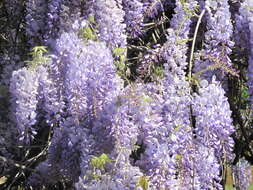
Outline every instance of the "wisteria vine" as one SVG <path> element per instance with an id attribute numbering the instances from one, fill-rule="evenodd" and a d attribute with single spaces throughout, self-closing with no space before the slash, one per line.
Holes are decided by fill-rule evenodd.
<path id="1" fill-rule="evenodd" d="M 65 189 L 88 190 L 194 190 L 225 189 L 228 167 L 232 168 L 233 182 L 236 189 L 246 190 L 250 185 L 252 176 L 250 166 L 253 161 L 253 132 L 252 128 L 253 73 L 252 49 L 253 45 L 253 4 L 251 0 L 240 1 L 218 0 L 79 0 L 24 0 L 23 3 L 4 0 L 0 5 L 0 83 L 0 188 L 9 189 Z M 14 17 L 20 17 L 20 22 L 7 22 Z"/>

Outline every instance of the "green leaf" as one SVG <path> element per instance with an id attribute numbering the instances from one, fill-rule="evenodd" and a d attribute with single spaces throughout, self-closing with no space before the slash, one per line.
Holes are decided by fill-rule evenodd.
<path id="1" fill-rule="evenodd" d="M 108 156 L 108 155 L 103 153 L 99 158 L 102 160 L 107 161 L 109 161 L 110 160 Z"/>
<path id="2" fill-rule="evenodd" d="M 176 154 L 176 158 L 177 160 L 181 160 L 182 159 L 182 155 L 180 154 Z"/>
<path id="3" fill-rule="evenodd" d="M 104 154 L 102 154 L 98 157 L 93 157 L 91 160 L 91 165 L 95 168 L 100 169 L 104 169 L 105 164 L 110 162 L 113 160 L 109 160 L 111 159 L 107 156 L 109 155 L 102 153 Z"/>
<path id="4" fill-rule="evenodd" d="M 92 23 L 95 23 L 95 17 L 93 15 L 89 15 L 88 17 L 88 21 Z"/>
<path id="5" fill-rule="evenodd" d="M 120 56 L 120 63 L 126 65 L 124 64 L 125 60 L 125 56 Z"/>
<path id="6" fill-rule="evenodd" d="M 146 103 L 148 103 L 152 101 L 152 98 L 148 96 L 143 96 L 143 101 Z"/>
<path id="7" fill-rule="evenodd" d="M 253 11 L 253 6 L 247 5 L 244 7 L 248 9 L 251 11 Z"/>
<path id="8" fill-rule="evenodd" d="M 6 183 L 7 179 L 7 177 L 3 176 L 0 178 L 0 185 L 1 185 L 5 183 Z"/>
<path id="9" fill-rule="evenodd" d="M 51 60 L 49 56 L 44 56 L 44 53 L 48 52 L 47 51 L 47 47 L 45 46 L 36 46 L 32 48 L 32 52 L 30 53 L 32 56 L 32 60 L 26 61 L 24 62 L 28 63 L 29 67 L 34 68 L 35 68 L 39 65 L 44 64 L 50 61 Z"/>
<path id="10" fill-rule="evenodd" d="M 139 187 L 139 186 L 144 190 L 148 190 L 149 186 L 149 182 L 147 177 L 143 176 L 142 175 L 139 179 L 139 183 L 135 186 Z"/>
<path id="11" fill-rule="evenodd" d="M 24 190 L 26 189 L 22 186 L 18 186 L 18 190 Z"/>
<path id="12" fill-rule="evenodd" d="M 162 67 L 158 66 L 156 68 L 155 66 L 154 72 L 155 76 L 160 77 L 158 78 L 163 78 L 164 74 L 164 71 Z"/>
<path id="13" fill-rule="evenodd" d="M 118 61 L 115 61 L 114 63 L 118 70 L 120 71 L 124 71 L 125 69 L 125 64 Z"/>
<path id="14" fill-rule="evenodd" d="M 245 88 L 242 88 L 241 93 L 242 98 L 246 100 L 249 98 L 249 95 L 247 87 L 243 87 Z"/>
<path id="15" fill-rule="evenodd" d="M 126 51 L 126 49 L 125 48 L 114 48 L 113 53 L 115 53 L 113 54 L 117 56 L 124 55 Z"/>
<path id="16" fill-rule="evenodd" d="M 47 47 L 45 46 L 34 46 L 36 47 L 32 47 L 34 48 L 32 49 L 34 53 L 43 52 L 41 53 L 46 53 L 47 51 Z"/>
<path id="17" fill-rule="evenodd" d="M 97 38 L 95 33 L 92 29 L 91 27 L 86 27 L 82 29 L 82 35 L 85 39 L 92 40 L 96 40 L 96 38 Z"/>

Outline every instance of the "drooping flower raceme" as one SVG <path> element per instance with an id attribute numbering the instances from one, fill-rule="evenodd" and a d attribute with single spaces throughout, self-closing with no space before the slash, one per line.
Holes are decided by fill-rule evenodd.
<path id="1" fill-rule="evenodd" d="M 250 10 L 250 6 L 253 6 L 252 3 L 252 1 L 244 1 L 246 2 L 239 4 L 241 5 L 236 15 L 235 16 L 235 21 L 234 36 L 235 44 L 238 48 L 238 52 L 241 56 L 246 55 L 249 57 L 250 53 L 250 40 L 249 40 L 251 35 L 250 34 L 250 28 L 249 26 L 252 21 L 252 17 L 253 15 Z"/>
<path id="2" fill-rule="evenodd" d="M 164 2 L 160 0 L 142 0 L 144 9 L 144 17 L 155 18 L 160 12 L 164 11 L 164 7 L 163 7 L 164 5 L 163 4 Z"/>
<path id="3" fill-rule="evenodd" d="M 192 17 L 193 17 L 195 12 L 194 12 L 197 8 L 198 3 L 194 0 L 188 0 L 184 1 L 176 0 L 176 6 L 174 10 L 175 12 L 171 21 L 171 28 L 173 28 L 176 32 L 176 34 L 178 38 L 178 40 L 182 40 L 181 44 L 186 44 L 186 41 L 183 41 L 188 39 L 188 37 L 190 30 L 190 24 L 192 23 L 191 18 Z"/>
<path id="4" fill-rule="evenodd" d="M 30 0 L 26 2 L 26 31 L 29 38 L 29 41 L 32 46 L 41 45 L 46 45 L 53 48 L 55 41 L 63 31 L 67 31 L 71 29 L 79 30 L 80 28 L 73 27 L 73 23 L 77 22 L 78 19 L 81 23 L 85 18 L 81 16 L 81 12 L 84 12 L 83 2 L 76 0 L 68 1 L 70 0 L 53 0 L 48 2 L 43 0 L 35 1 Z"/>
<path id="5" fill-rule="evenodd" d="M 49 2 L 48 3 L 48 16 L 47 20 L 48 26 L 47 28 L 46 26 L 47 32 L 45 35 L 45 39 L 50 38 L 50 37 L 54 40 L 60 36 L 58 35 L 62 33 L 60 32 L 65 32 L 71 30 L 75 30 L 76 33 L 80 28 L 76 27 L 75 28 L 75 23 L 84 21 L 87 18 L 85 14 L 86 14 L 84 4 L 85 3 L 79 0 L 53 0 Z"/>
<path id="6" fill-rule="evenodd" d="M 35 169 L 39 171 L 39 173 L 34 173 L 29 177 L 28 182 L 28 186 L 31 186 L 35 188 L 44 186 L 47 188 L 54 185 L 59 181 L 64 180 L 69 183 L 74 183 L 78 182 L 80 176 L 85 176 L 89 166 L 89 161 L 92 155 L 94 147 L 92 147 L 94 144 L 92 138 L 89 137 L 89 130 L 82 125 L 77 125 L 75 120 L 70 117 L 64 120 L 59 126 L 54 127 L 54 131 L 49 148 L 48 152 L 48 156 L 46 160 L 38 165 Z"/>
<path id="7" fill-rule="evenodd" d="M 16 123 L 19 133 L 19 141 L 25 144 L 29 144 L 36 132 L 33 127 L 36 122 L 36 117 L 37 113 L 36 110 L 38 102 L 37 96 L 38 94 L 38 85 L 39 87 L 38 78 L 38 73 L 33 69 L 22 68 L 22 69 L 13 72 L 12 77 L 10 81 L 10 91 L 12 99 L 12 114 L 13 118 Z"/>
<path id="8" fill-rule="evenodd" d="M 59 128 L 54 127 L 54 132 L 49 149 L 48 154 L 48 159 L 47 161 L 50 165 L 51 170 L 54 171 L 54 175 L 58 176 L 58 180 L 64 179 L 64 180 L 72 182 L 77 182 L 81 172 L 80 164 L 81 160 L 80 156 L 82 152 L 81 146 L 82 140 L 81 138 L 86 136 L 82 136 L 78 131 L 82 130 L 77 127 L 72 119 L 67 118 L 64 122 L 62 122 Z"/>
<path id="9" fill-rule="evenodd" d="M 238 163 L 232 167 L 232 173 L 234 181 L 235 187 L 235 188 L 239 190 L 239 189 L 246 190 L 248 189 L 251 183 L 252 177 L 252 170 L 251 165 L 248 163 L 249 162 L 243 159 L 240 159 Z"/>
<path id="10" fill-rule="evenodd" d="M 190 179 L 188 175 L 188 171 L 180 169 L 182 168 L 178 164 L 178 158 L 182 158 L 182 166 L 185 167 L 184 165 L 186 164 L 188 155 L 187 148 L 192 142 L 191 129 L 189 123 L 189 117 L 185 117 L 185 119 L 181 119 L 179 115 L 183 115 L 187 116 L 189 113 L 189 108 L 186 103 L 185 111 L 181 109 L 179 102 L 184 102 L 188 100 L 183 96 L 170 96 L 170 100 L 174 100 L 176 102 L 171 102 L 167 99 L 163 108 L 163 120 L 161 137 L 158 137 L 158 148 L 154 156 L 160 163 L 157 171 L 153 169 L 155 184 L 159 184 L 160 182 L 161 187 L 169 188 L 184 187 L 182 186 L 189 187 L 188 180 Z M 166 173 L 167 177 L 161 181 L 159 176 L 165 175 L 162 173 Z M 159 170 L 159 175 L 157 174 Z M 164 180 L 167 178 L 169 180 Z M 169 102 L 171 105 L 169 106 Z"/>
<path id="11" fill-rule="evenodd" d="M 104 105 L 103 110 L 97 113 L 98 120 L 94 122 L 94 126 L 93 131 L 96 135 L 98 139 L 96 140 L 103 151 L 111 153 L 111 156 L 116 157 L 122 149 L 121 155 L 124 155 L 124 159 L 128 160 L 132 150 L 134 149 L 134 146 L 137 141 L 138 131 L 138 127 L 136 122 L 137 112 L 138 108 L 134 107 L 135 106 L 131 99 L 131 90 L 125 90 L 113 100 Z M 134 103 L 138 104 L 137 102 Z"/>
<path id="12" fill-rule="evenodd" d="M 232 124 L 231 112 L 227 98 L 225 96 L 225 92 L 222 88 L 218 82 L 213 79 L 212 83 L 209 83 L 205 80 L 201 81 L 201 86 L 197 94 L 195 94 L 193 105 L 193 113 L 196 119 L 196 124 L 195 129 L 197 138 L 204 146 L 209 147 L 214 149 L 214 153 L 218 160 L 222 161 L 226 160 L 231 161 L 233 160 L 233 156 L 232 152 L 233 150 L 234 142 L 231 136 L 232 133 L 235 132 L 234 126 Z"/>
<path id="13" fill-rule="evenodd" d="M 53 43 L 53 38 L 54 40 L 57 36 L 57 33 L 59 33 L 58 28 L 61 26 L 60 21 L 60 14 L 61 8 L 63 5 L 63 1 L 65 0 L 53 0 L 49 2 L 48 3 L 47 19 L 47 23 L 45 26 L 46 30 L 44 35 L 43 36 L 46 44 L 49 46 Z"/>
<path id="14" fill-rule="evenodd" d="M 82 184 L 90 183 L 89 175 L 85 173 L 90 169 L 90 162 L 91 157 L 94 152 L 100 153 L 102 151 L 99 146 L 99 142 L 94 143 L 92 136 L 102 138 L 96 130 L 100 119 L 102 128 L 108 123 L 102 120 L 102 114 L 106 115 L 105 105 L 108 105 L 115 100 L 117 96 L 120 92 L 122 87 L 122 81 L 116 74 L 116 70 L 111 53 L 104 42 L 99 42 L 89 41 L 85 43 L 80 39 L 74 31 L 66 33 L 62 33 L 55 46 L 57 59 L 54 63 L 57 72 L 60 68 L 61 74 L 58 75 L 59 79 L 57 79 L 62 85 L 63 95 L 67 100 L 66 104 L 67 118 L 63 118 L 60 122 L 59 128 L 55 127 L 52 139 L 52 144 L 49 149 L 49 157 L 47 162 L 56 167 L 55 170 L 59 179 L 63 178 L 65 179 L 69 178 L 71 182 L 76 182 L 78 175 L 71 174 L 69 168 L 74 167 L 77 173 L 80 172 L 80 182 L 76 185 L 82 187 Z M 68 155 L 72 154 L 77 156 L 74 160 L 64 159 L 64 154 Z M 110 121 L 113 121 L 113 114 L 108 116 Z M 67 143 L 59 143 L 63 141 Z M 69 132 L 65 133 L 66 129 Z M 61 136 L 65 137 L 62 140 Z M 58 154 L 56 150 L 60 151 Z M 93 144 L 97 146 L 95 148 Z"/>
<path id="15" fill-rule="evenodd" d="M 118 76 L 115 76 L 116 68 L 113 63 L 113 59 L 110 50 L 106 47 L 105 43 L 91 41 L 86 44 L 83 43 L 73 31 L 69 33 L 63 33 L 57 43 L 56 47 L 58 52 L 62 56 L 61 60 L 64 64 L 66 74 L 64 79 L 65 89 L 65 94 L 68 100 L 68 113 L 80 119 L 89 118 L 90 116 L 95 117 L 96 113 L 95 112 L 102 108 L 102 105 L 115 97 L 122 87 L 122 83 Z"/>
<path id="16" fill-rule="evenodd" d="M 37 121 L 43 118 L 46 119 L 46 122 L 51 125 L 52 123 L 53 117 L 55 117 L 57 113 L 59 113 L 63 107 L 59 102 L 57 98 L 56 90 L 55 86 L 49 76 L 48 69 L 46 66 L 41 65 L 34 68 L 23 68 L 13 72 L 10 84 L 10 90 L 13 102 L 12 103 L 12 116 L 16 122 L 17 127 L 20 134 L 19 139 L 24 143 L 28 143 L 32 140 L 38 129 L 42 129 L 43 125 L 37 125 Z"/>
<path id="17" fill-rule="evenodd" d="M 136 185 L 138 183 L 138 179 L 143 175 L 139 168 L 131 165 L 130 155 L 134 149 L 137 142 L 137 138 L 139 134 L 139 126 L 143 124 L 140 115 L 142 110 L 138 109 L 140 105 L 138 93 L 141 93 L 140 88 L 136 87 L 129 86 L 117 97 L 103 106 L 103 110 L 97 112 L 97 119 L 94 120 L 93 125 L 93 129 L 92 131 L 94 135 L 96 144 L 96 149 L 99 148 L 102 153 L 107 153 L 114 162 L 112 162 L 106 172 L 102 172 L 102 179 L 98 181 L 94 180 L 83 183 L 82 188 L 86 187 L 89 189 L 101 188 L 118 189 L 133 189 Z M 78 186 L 81 184 L 80 180 Z"/>
<path id="18" fill-rule="evenodd" d="M 215 150 L 213 148 L 207 147 L 195 141 L 195 147 L 192 149 L 188 149 L 192 152 L 189 162 L 188 162 L 191 169 L 190 171 L 190 175 L 195 177 L 194 178 L 191 182 L 190 188 L 188 189 L 196 190 L 194 189 L 203 190 L 208 190 L 213 188 L 219 190 L 223 190 L 223 188 L 221 184 L 220 184 L 222 179 L 221 176 L 221 165 L 215 154 Z M 188 169 L 188 167 L 185 168 Z"/>
<path id="19" fill-rule="evenodd" d="M 236 28 L 235 37 L 237 45 L 240 49 L 241 50 L 243 55 L 247 54 L 248 64 L 248 70 L 247 75 L 248 79 L 247 84 L 248 85 L 250 98 L 251 104 L 253 107 L 253 49 L 252 51 L 253 43 L 253 14 L 251 8 L 253 6 L 253 2 L 248 0 L 247 0 L 243 3 L 241 3 L 241 6 L 239 10 L 239 14 L 237 15 L 236 16 Z"/>
<path id="20" fill-rule="evenodd" d="M 163 94 L 154 105 L 158 108 L 156 115 L 160 116 L 156 120 L 157 124 L 150 127 L 144 140 L 146 148 L 143 156 L 143 160 L 140 161 L 141 165 L 151 177 L 151 181 L 156 189 L 161 189 L 190 187 L 192 178 L 189 171 L 185 170 L 180 170 L 181 166 L 186 167 L 189 163 L 190 159 L 188 159 L 190 154 L 186 147 L 190 148 L 191 144 L 193 143 L 192 134 L 192 130 L 190 124 L 190 109 L 191 99 L 189 83 L 185 79 L 185 69 L 187 64 L 186 59 L 187 46 L 185 41 L 188 37 L 191 22 L 188 18 L 186 11 L 179 8 L 183 6 L 180 1 L 177 1 L 177 7 L 172 20 L 172 28 L 168 29 L 167 41 L 162 50 L 162 56 L 166 63 L 164 65 L 164 70 L 165 76 L 162 82 L 161 90 Z M 180 158 L 182 165 L 178 166 L 178 158 Z M 182 26 L 184 32 L 181 32 L 180 26 Z M 142 164 L 143 161 L 147 164 Z M 156 110 L 153 107 L 152 110 Z M 191 5 L 187 3 L 186 5 Z"/>
<path id="21" fill-rule="evenodd" d="M 222 189 L 220 173 L 223 159 L 232 159 L 232 150 L 233 142 L 230 136 L 234 131 L 231 119 L 231 112 L 223 91 L 217 82 L 201 82 L 201 86 L 196 94 L 192 96 L 190 83 L 185 76 L 187 67 L 188 43 L 194 11 L 197 6 L 197 1 L 189 0 L 176 0 L 174 14 L 167 32 L 167 41 L 162 49 L 162 56 L 164 63 L 164 77 L 160 84 L 140 84 L 130 85 L 123 90 L 123 81 L 117 76 L 112 53 L 112 49 L 126 47 L 126 39 L 125 30 L 134 38 L 141 35 L 143 23 L 156 17 L 162 6 L 171 1 L 147 0 L 89 0 L 85 1 L 73 0 L 51 0 L 40 6 L 41 1 L 35 2 L 33 8 L 27 3 L 27 30 L 32 43 L 46 43 L 54 53 L 52 62 L 45 67 L 40 67 L 35 70 L 23 69 L 13 73 L 11 88 L 13 99 L 14 115 L 19 122 L 20 134 L 24 131 L 35 133 L 33 126 L 41 118 L 45 119 L 51 127 L 48 154 L 46 160 L 37 166 L 35 170 L 42 170 L 39 175 L 34 173 L 28 178 L 28 183 L 35 188 L 44 186 L 49 189 L 56 186 L 58 182 L 63 181 L 79 190 L 103 189 L 122 190 L 142 189 L 139 184 L 142 177 L 147 177 L 150 189 L 166 189 L 195 190 Z M 213 56 L 223 56 L 227 62 L 232 45 L 230 38 L 231 23 L 230 22 L 227 1 L 206 0 L 214 9 L 207 14 L 207 28 L 205 50 Z M 79 38 L 80 29 L 86 27 L 96 34 L 95 41 Z M 104 164 L 94 162 L 101 155 L 109 158 Z M 205 66 L 205 60 L 198 61 Z M 24 91 L 28 100 L 22 97 Z M 17 109 L 29 111 L 15 112 Z M 49 23 L 44 28 L 42 23 Z M 223 11 L 227 18 L 222 17 Z M 23 86 L 32 86 L 31 89 Z M 224 32 L 227 27 L 229 32 Z M 36 26 L 28 25 L 32 23 Z"/>
<path id="22" fill-rule="evenodd" d="M 168 29 L 167 32 L 168 32 L 167 41 L 162 48 L 161 55 L 162 58 L 164 59 L 166 63 L 164 64 L 165 70 L 170 72 L 175 73 L 178 75 L 185 75 L 185 70 L 188 63 L 186 61 L 186 55 L 184 54 L 187 50 L 187 47 L 185 43 L 181 44 L 178 44 L 178 38 L 177 38 L 175 30 L 171 29 Z"/>
<path id="23" fill-rule="evenodd" d="M 65 102 L 59 98 L 59 92 L 58 92 L 60 88 L 61 87 L 57 86 L 57 82 L 53 79 L 57 78 L 57 74 L 53 69 L 53 62 L 50 61 L 47 65 L 43 66 L 39 66 L 37 69 L 37 73 L 39 74 L 38 84 L 39 82 L 38 93 L 38 97 L 37 95 L 38 101 L 38 116 L 39 118 L 43 118 L 47 121 L 45 122 L 51 126 L 54 125 L 57 121 L 61 120 L 60 116 L 63 111 L 65 107 Z"/>
<path id="24" fill-rule="evenodd" d="M 37 45 L 41 45 L 43 41 L 43 34 L 45 33 L 45 29 L 47 14 L 47 1 L 45 0 L 40 0 L 36 1 L 30 0 L 26 2 L 26 13 L 27 11 L 26 18 L 26 31 L 29 38 L 29 40 L 30 44 L 34 46 Z"/>
<path id="25" fill-rule="evenodd" d="M 185 73 L 184 69 L 185 70 L 188 63 L 186 62 L 187 58 L 187 54 L 188 48 L 187 44 L 188 36 L 190 31 L 191 19 L 190 19 L 193 15 L 193 13 L 188 11 L 188 10 L 192 9 L 192 10 L 196 9 L 197 5 L 196 1 L 191 1 L 183 3 L 182 2 L 178 0 L 176 3 L 175 13 L 171 21 L 171 28 L 167 30 L 167 40 L 165 44 L 163 46 L 161 52 L 161 56 L 164 60 L 166 62 L 165 66 L 165 70 L 172 70 L 173 73 L 177 73 L 179 75 L 184 75 Z"/>
<path id="26" fill-rule="evenodd" d="M 106 42 L 106 43 L 110 48 L 125 47 L 126 45 L 126 36 L 125 31 L 126 25 L 123 23 L 124 21 L 125 12 L 122 9 L 122 4 L 121 0 L 95 0 L 90 8 L 92 8 L 92 14 L 95 18 L 96 23 L 98 26 L 99 32 L 98 36 L 99 40 Z"/>
<path id="27" fill-rule="evenodd" d="M 206 15 L 206 23 L 207 31 L 205 34 L 205 47 L 199 53 L 196 57 L 197 58 L 194 64 L 194 71 L 199 73 L 203 78 L 211 82 L 213 75 L 216 75 L 217 80 L 224 82 L 224 87 L 228 88 L 226 82 L 227 80 L 226 75 L 228 72 L 236 75 L 236 72 L 233 70 L 231 61 L 229 57 L 232 52 L 232 48 L 234 44 L 231 40 L 233 33 L 233 27 L 230 19 L 231 17 L 228 1 L 226 0 L 216 1 L 218 0 L 209 0 L 205 2 L 206 10 L 207 8 Z"/>
<path id="28" fill-rule="evenodd" d="M 190 126 L 190 109 L 191 99 L 188 82 L 183 79 L 179 78 L 176 74 L 172 74 L 167 71 L 168 73 L 163 81 L 163 86 L 158 87 L 154 86 L 148 86 L 142 90 L 144 99 L 143 106 L 142 126 L 140 124 L 140 137 L 138 140 L 141 145 L 145 147 L 144 151 L 141 155 L 140 160 L 137 160 L 136 164 L 144 170 L 146 175 L 148 175 L 153 188 L 155 189 L 182 188 L 184 187 L 189 189 L 191 182 L 195 180 L 191 175 L 191 169 L 194 167 L 189 167 L 193 161 L 189 156 L 193 157 L 193 153 L 191 151 L 193 142 L 192 135 L 192 130 Z M 179 163 L 179 159 L 180 157 L 180 166 Z"/>
<path id="29" fill-rule="evenodd" d="M 223 51 L 224 55 L 223 56 L 226 56 L 230 55 L 233 44 L 231 40 L 232 35 L 233 31 L 233 27 L 230 19 L 231 15 L 229 9 L 229 5 L 227 0 L 223 0 L 219 1 L 215 0 L 208 0 L 205 5 L 209 7 L 207 17 L 207 32 L 205 33 L 206 43 L 206 49 L 211 51 L 211 50 L 215 51 L 216 49 L 218 55 L 222 56 Z"/>
<path id="30" fill-rule="evenodd" d="M 144 10 L 143 3 L 139 0 L 122 0 L 123 9 L 125 12 L 125 20 L 127 31 L 131 36 L 131 37 L 135 38 L 141 35 L 142 34 L 141 30 L 143 25 L 143 8 Z"/>

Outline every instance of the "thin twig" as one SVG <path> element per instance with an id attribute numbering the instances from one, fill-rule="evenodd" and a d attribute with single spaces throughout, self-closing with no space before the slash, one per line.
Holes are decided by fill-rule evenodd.
<path id="1" fill-rule="evenodd" d="M 198 20 L 195 30 L 192 44 L 190 57 L 189 64 L 189 73 L 188 75 L 190 81 L 192 77 L 192 64 L 194 51 L 196 40 L 199 27 L 203 16 L 204 16 L 206 9 L 207 8 L 203 9 L 198 19 Z"/>

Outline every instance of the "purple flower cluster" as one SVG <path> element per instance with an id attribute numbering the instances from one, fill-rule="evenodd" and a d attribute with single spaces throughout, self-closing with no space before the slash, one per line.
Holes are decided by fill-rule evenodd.
<path id="1" fill-rule="evenodd" d="M 151 18 L 155 18 L 160 12 L 164 11 L 164 7 L 163 7 L 164 5 L 163 4 L 164 2 L 160 0 L 142 0 L 144 9 L 144 17 L 146 16 Z"/>
<path id="2" fill-rule="evenodd" d="M 251 8 L 253 5 L 252 1 L 245 1 L 245 2 L 241 4 L 241 6 L 239 10 L 239 14 L 236 15 L 237 19 L 236 20 L 236 27 L 235 38 L 237 45 L 243 53 L 247 55 L 248 63 L 248 70 L 247 75 L 248 79 L 247 83 L 250 97 L 251 105 L 253 105 L 253 53 L 252 49 L 253 45 L 253 14 Z"/>
<path id="3" fill-rule="evenodd" d="M 65 0 L 53 0 L 48 2 L 46 1 L 35 1 L 29 0 L 26 4 L 26 21 L 27 25 L 26 30 L 28 38 L 29 36 L 29 41 L 32 46 L 41 45 L 46 45 L 52 47 L 54 46 L 54 42 L 59 36 L 63 31 L 73 30 L 73 23 L 84 19 L 80 19 L 81 15 L 80 13 L 84 11 L 84 7 L 81 2 L 77 0 L 73 1 Z M 75 29 L 78 30 L 79 28 Z"/>
<path id="4" fill-rule="evenodd" d="M 198 141 L 202 144 L 207 147 L 211 147 L 215 151 L 214 153 L 218 160 L 233 160 L 233 154 L 232 154 L 234 143 L 231 134 L 235 132 L 234 126 L 232 124 L 231 113 L 230 109 L 229 104 L 225 96 L 225 92 L 222 88 L 218 82 L 213 79 L 212 83 L 208 84 L 205 80 L 201 81 L 201 86 L 199 90 L 198 94 L 195 95 L 195 99 L 193 105 L 193 113 L 196 118 L 196 126 L 195 130 Z"/>
<path id="5" fill-rule="evenodd" d="M 122 9 L 122 4 L 121 0 L 107 0 L 103 1 L 99 0 L 97 0 L 93 2 L 93 6 L 91 6 L 96 22 L 97 25 L 98 23 L 99 32 L 98 36 L 99 40 L 106 42 L 108 46 L 112 48 L 121 47 L 125 47 L 126 45 L 126 36 L 125 31 L 126 25 L 123 23 L 124 19 L 125 13 Z"/>
<path id="6" fill-rule="evenodd" d="M 190 18 L 193 16 L 193 13 L 188 11 L 196 9 L 197 5 L 196 1 L 194 1 L 183 3 L 180 1 L 176 1 L 176 5 L 175 12 L 171 21 L 171 28 L 167 30 L 167 42 L 163 45 L 161 53 L 161 57 L 166 61 L 165 68 L 165 70 L 169 70 L 171 69 L 173 73 L 175 73 L 179 75 L 185 75 L 185 70 L 188 63 L 186 62 L 187 58 L 186 54 L 188 50 L 187 42 L 189 33 L 190 31 L 190 26 L 192 22 Z"/>
<path id="7" fill-rule="evenodd" d="M 238 163 L 232 167 L 233 178 L 235 187 L 237 189 L 248 189 L 251 183 L 252 179 L 252 169 L 250 164 L 244 159 L 240 159 Z"/>
<path id="8" fill-rule="evenodd" d="M 38 78 L 38 73 L 34 70 L 24 68 L 13 72 L 10 84 L 10 90 L 12 98 L 12 108 L 13 118 L 16 123 L 18 129 L 20 134 L 19 140 L 25 144 L 28 144 L 36 133 L 33 127 L 36 122 L 36 109 L 38 102 L 37 95 L 38 97 L 38 89 L 39 85 Z"/>
<path id="9" fill-rule="evenodd" d="M 216 1 L 211 0 L 205 2 L 207 12 L 206 19 L 206 25 L 207 31 L 205 34 L 205 44 L 204 48 L 199 53 L 195 62 L 194 69 L 196 73 L 201 73 L 201 76 L 210 82 L 211 82 L 214 74 L 218 80 L 224 83 L 224 87 L 228 88 L 227 87 L 227 79 L 226 75 L 228 72 L 228 70 L 234 70 L 231 68 L 232 64 L 229 55 L 231 55 L 234 44 L 231 40 L 233 33 L 233 27 L 231 21 L 231 14 L 229 10 L 229 5 L 227 0 Z"/>
<path id="10" fill-rule="evenodd" d="M 52 125 L 57 121 L 59 120 L 59 114 L 64 111 L 63 110 L 65 106 L 65 103 L 61 99 L 59 96 L 59 88 L 56 87 L 56 83 L 55 79 L 56 73 L 50 73 L 48 70 L 49 65 L 54 63 L 50 62 L 45 66 L 41 66 L 37 68 L 37 73 L 39 73 L 39 77 L 38 82 L 39 82 L 38 95 L 37 97 L 38 101 L 38 108 L 36 109 L 40 110 L 38 114 L 38 118 L 44 117 L 46 119 L 46 123 L 50 125 Z"/>
<path id="11" fill-rule="evenodd" d="M 45 31 L 46 20 L 47 8 L 47 1 L 43 0 L 36 1 L 30 0 L 26 2 L 26 8 L 27 12 L 26 19 L 27 24 L 26 31 L 30 39 L 29 42 L 33 45 L 41 45 L 41 43 L 43 40 L 43 35 Z"/>
<path id="12" fill-rule="evenodd" d="M 32 53 L 33 60 L 24 62 L 25 66 L 16 65 L 4 66 L 3 70 L 13 74 L 5 81 L 1 81 L 10 97 L 10 113 L 6 116 L 0 116 L 0 134 L 10 122 L 11 134 L 17 138 L 14 143 L 18 150 L 12 151 L 11 147 L 0 148 L 0 154 L 12 159 L 11 163 L 19 168 L 18 178 L 21 182 L 24 175 L 26 189 L 44 189 L 109 190 L 164 190 L 168 189 L 189 190 L 203 190 L 216 189 L 220 190 L 224 189 L 223 166 L 234 162 L 234 142 L 232 135 L 236 132 L 237 122 L 233 122 L 231 108 L 228 100 L 227 71 L 232 71 L 231 55 L 234 44 L 231 39 L 236 33 L 235 44 L 248 54 L 248 84 L 251 95 L 253 90 L 252 79 L 253 67 L 251 58 L 253 43 L 252 12 L 246 7 L 253 5 L 249 0 L 241 4 L 234 30 L 232 26 L 230 5 L 228 0 L 91 0 L 85 1 L 73 0 L 27 0 L 25 4 L 25 33 L 29 46 L 36 46 L 33 50 L 42 49 L 36 63 L 36 55 Z M 247 189 L 249 180 L 248 165 L 241 159 L 233 169 L 236 185 L 242 189 Z M 158 67 L 162 73 L 156 80 L 151 79 L 143 81 L 137 76 L 138 64 L 146 68 L 152 65 L 150 77 Z M 203 20 L 204 29 L 196 28 L 196 20 L 202 8 L 206 11 L 204 16 L 198 18 Z M 193 30 L 200 30 L 201 40 L 192 39 Z M 0 145 L 4 144 L 8 134 L 0 135 Z M 10 55 L 3 57 L 0 50 L 0 63 L 10 59 Z M 1 176 L 14 176 L 15 172 L 5 173 Z M 0 98 L 5 97 L 0 86 Z M 199 50 L 195 53 L 190 51 L 194 47 Z M 48 51 L 45 56 L 46 49 L 44 45 L 48 46 Z M 13 125 L 16 131 L 12 130 Z"/>
<path id="13" fill-rule="evenodd" d="M 122 83 L 117 75 L 115 78 L 116 68 L 113 63 L 113 59 L 110 50 L 106 47 L 105 43 L 91 41 L 86 44 L 83 43 L 73 31 L 69 33 L 63 33 L 56 43 L 56 48 L 61 58 L 60 63 L 65 67 L 64 86 L 65 95 L 68 101 L 67 104 L 68 113 L 73 116 L 77 117 L 78 120 L 86 118 L 90 119 L 95 116 L 93 112 L 99 112 L 103 105 L 117 96 L 118 91 L 120 91 Z"/>
<path id="14" fill-rule="evenodd" d="M 137 0 L 124 0 L 122 1 L 123 9 L 125 12 L 125 21 L 127 30 L 130 35 L 135 38 L 136 37 L 140 36 L 142 32 L 141 33 L 141 29 L 143 25 L 143 8 L 144 10 L 143 4 L 141 1 Z"/>

